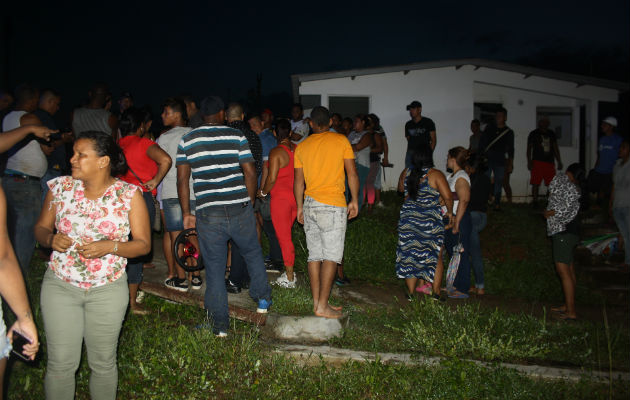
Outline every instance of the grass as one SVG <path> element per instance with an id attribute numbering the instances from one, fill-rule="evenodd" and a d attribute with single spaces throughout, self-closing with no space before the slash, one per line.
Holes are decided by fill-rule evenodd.
<path id="1" fill-rule="evenodd" d="M 626 327 L 617 323 L 610 326 L 610 340 L 606 340 L 606 331 L 603 324 L 584 320 L 571 324 L 553 321 L 545 315 L 538 317 L 525 313 L 514 313 L 494 308 L 482 307 L 476 303 L 450 307 L 430 302 L 418 301 L 409 306 L 405 303 L 392 307 L 354 307 L 344 304 L 345 311 L 350 313 L 351 328 L 345 331 L 343 337 L 331 340 L 332 345 L 360 350 L 392 352 L 413 352 L 426 355 L 437 355 L 493 361 L 505 361 L 563 365 L 590 369 L 605 370 L 610 366 L 622 370 L 630 370 L 630 336 Z M 551 245 L 546 235 L 544 221 L 527 206 L 512 205 L 504 208 L 503 212 L 490 214 L 490 221 L 482 237 L 485 252 L 486 284 L 492 294 L 508 298 L 524 299 L 531 303 L 562 299 L 562 292 L 551 261 Z M 394 277 L 394 255 L 397 238 L 395 232 L 398 207 L 391 206 L 386 209 L 377 211 L 371 216 L 363 216 L 348 226 L 345 269 L 350 277 L 374 284 L 390 285 L 397 282 L 402 295 L 402 282 Z M 310 314 L 312 305 L 306 274 L 296 290 L 274 288 L 274 306 L 278 312 L 305 315 Z M 578 305 L 602 304 L 603 299 L 583 283 L 589 278 L 580 275 L 578 270 Z M 296 265 L 297 270 L 306 263 L 306 254 L 302 252 L 297 258 Z M 402 200 L 388 192 L 386 202 L 397 205 Z M 296 227 L 293 237 L 303 241 L 303 231 Z M 518 221 L 518 229 L 511 228 L 514 221 Z"/>
<path id="2" fill-rule="evenodd" d="M 367 351 L 408 352 L 419 355 L 441 355 L 446 358 L 440 365 L 409 367 L 372 362 L 364 363 L 350 362 L 334 367 L 322 362 L 306 366 L 284 355 L 271 352 L 267 342 L 253 326 L 233 321 L 228 339 L 217 339 L 209 332 L 193 328 L 203 320 L 205 313 L 197 308 L 168 303 L 148 295 L 145 301 L 152 314 L 146 317 L 127 316 L 119 343 L 119 399 L 291 398 L 300 399 L 322 398 L 347 399 L 363 398 L 446 399 L 477 398 L 515 399 L 566 399 L 629 398 L 630 389 L 625 382 L 595 382 L 586 378 L 578 382 L 548 381 L 527 378 L 509 369 L 494 367 L 487 369 L 463 360 L 467 358 L 485 360 L 584 366 L 586 370 L 629 369 L 630 342 L 627 330 L 614 323 L 609 326 L 583 321 L 573 324 L 561 324 L 522 313 L 513 313 L 472 304 L 443 304 L 421 301 L 383 306 L 373 306 L 343 303 L 344 309 L 350 313 L 350 326 L 341 337 L 329 341 L 329 345 Z M 544 224 L 522 207 L 515 206 L 490 215 L 489 227 L 482 238 L 486 252 L 486 282 L 491 293 L 537 301 L 559 299 L 559 284 L 550 263 L 550 247 L 544 234 Z M 347 231 L 345 270 L 353 280 L 402 290 L 402 284 L 393 274 L 399 199 L 395 194 L 385 193 L 385 200 L 390 206 L 350 223 Z M 31 299 L 44 350 L 37 364 L 12 363 L 7 374 L 9 398 L 22 399 L 44 398 L 43 385 L 46 341 L 39 309 L 39 289 L 45 266 L 43 260 L 35 258 L 28 281 Z M 312 305 L 306 270 L 306 247 L 303 230 L 296 224 L 293 234 L 296 247 L 296 267 L 301 279 L 296 291 L 273 287 L 274 311 L 294 315 L 311 315 Z M 77 376 L 77 399 L 89 399 L 88 381 L 89 371 L 84 354 Z M 601 300 L 583 286 L 578 295 L 578 304 L 598 304 Z M 517 219 L 520 233 L 506 228 Z M 332 303 L 340 303 L 340 298 L 333 296 Z"/>
<path id="3" fill-rule="evenodd" d="M 209 332 L 192 328 L 203 316 L 203 312 L 195 308 L 167 303 L 149 295 L 145 301 L 154 314 L 146 317 L 128 316 L 121 335 L 119 349 L 119 399 L 273 399 L 277 398 L 298 399 L 366 399 L 381 398 L 404 399 L 451 399 L 474 398 L 519 399 L 605 399 L 610 395 L 608 386 L 584 379 L 577 383 L 561 381 L 547 381 L 526 378 L 512 370 L 499 367 L 482 368 L 472 363 L 455 359 L 448 359 L 435 366 L 409 367 L 383 364 L 377 361 L 365 363 L 349 362 L 337 367 L 318 362 L 313 365 L 303 365 L 284 355 L 271 352 L 254 327 L 234 321 L 228 339 L 217 339 Z M 38 365 L 15 364 L 10 372 L 9 391 L 11 399 L 44 399 L 43 384 L 45 353 Z M 89 399 L 88 379 L 89 371 L 85 356 L 77 374 L 77 399 Z M 625 386 L 615 382 L 613 398 L 626 398 L 629 393 Z"/>

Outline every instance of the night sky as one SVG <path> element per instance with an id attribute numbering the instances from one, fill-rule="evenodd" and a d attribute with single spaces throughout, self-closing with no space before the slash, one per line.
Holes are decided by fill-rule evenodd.
<path id="1" fill-rule="evenodd" d="M 262 94 L 275 112 L 287 115 L 290 102 L 290 74 L 400 64 L 454 58 L 486 58 L 624 81 L 629 79 L 630 19 L 630 0 L 570 1 L 501 1 L 472 2 L 437 1 L 429 2 L 262 2 L 213 2 L 155 1 L 137 5 L 133 2 L 64 2 L 62 6 L 50 1 L 42 4 L 21 1 L 2 6 L 1 68 L 0 87 L 12 89 L 18 82 L 29 81 L 41 88 L 50 87 L 62 93 L 63 112 L 82 102 L 92 82 L 103 81 L 109 84 L 115 99 L 124 91 L 132 91 L 137 105 L 150 104 L 156 108 L 165 97 L 186 92 L 202 97 L 208 94 L 219 94 L 227 100 L 245 99 L 248 90 L 256 88 L 256 74 L 262 74 Z"/>

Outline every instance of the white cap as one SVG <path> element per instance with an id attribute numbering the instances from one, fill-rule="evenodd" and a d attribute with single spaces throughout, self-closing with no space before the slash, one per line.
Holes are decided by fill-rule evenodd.
<path id="1" fill-rule="evenodd" d="M 617 127 L 618 123 L 616 118 L 612 116 L 608 116 L 601 122 L 606 123 L 614 127 Z"/>

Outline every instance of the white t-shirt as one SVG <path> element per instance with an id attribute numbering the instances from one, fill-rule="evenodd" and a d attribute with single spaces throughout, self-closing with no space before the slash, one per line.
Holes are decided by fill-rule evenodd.
<path id="1" fill-rule="evenodd" d="M 467 173 L 463 169 L 453 174 L 448 175 L 447 180 L 450 189 L 454 197 L 456 196 L 456 190 L 455 188 L 457 180 L 461 178 L 467 181 L 470 187 L 471 182 L 469 177 Z M 454 200 L 453 209 L 453 215 L 456 215 L 459 203 L 459 200 Z M 443 207 L 444 212 L 446 212 L 446 207 Z"/>
<path id="2" fill-rule="evenodd" d="M 370 165 L 369 157 L 370 153 L 370 148 L 371 147 L 367 146 L 361 150 L 355 152 L 355 158 L 357 164 L 365 167 L 369 167 Z M 348 139 L 352 145 L 358 144 L 366 133 L 367 135 L 367 131 L 358 132 L 353 131 L 348 135 Z"/>
<path id="3" fill-rule="evenodd" d="M 177 189 L 177 169 L 175 166 L 175 162 L 177 155 L 177 149 L 181 139 L 184 135 L 192 130 L 190 127 L 175 127 L 161 134 L 157 140 L 157 144 L 170 156 L 173 161 L 173 164 L 163 179 L 160 185 L 162 189 L 158 189 L 158 200 L 167 199 L 178 198 Z M 189 181 L 190 196 L 190 200 L 195 200 L 192 175 Z"/>
<path id="4" fill-rule="evenodd" d="M 27 175 L 40 178 L 45 174 L 48 165 L 46 157 L 42 150 L 38 141 L 34 139 L 29 141 L 26 145 L 9 157 L 7 161 L 6 169 L 21 173 Z M 25 111 L 12 111 L 5 116 L 2 127 L 4 132 L 20 127 L 20 118 L 28 112 Z M 6 171 L 10 173 L 12 171 Z"/>
<path id="5" fill-rule="evenodd" d="M 301 139 L 296 141 L 293 141 L 293 143 L 297 144 L 303 141 L 308 136 L 310 129 L 308 124 L 306 120 L 302 119 L 303 120 L 297 121 L 290 120 L 291 126 L 291 130 L 295 133 L 301 135 L 302 135 Z"/>

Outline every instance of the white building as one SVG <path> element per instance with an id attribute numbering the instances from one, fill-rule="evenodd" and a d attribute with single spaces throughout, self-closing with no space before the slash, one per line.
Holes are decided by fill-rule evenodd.
<path id="1" fill-rule="evenodd" d="M 598 116 L 598 102 L 618 102 L 619 93 L 629 89 L 629 84 L 481 59 L 461 59 L 374 68 L 292 75 L 293 97 L 302 102 L 307 112 L 318 104 L 327 107 L 333 112 L 339 112 L 345 117 L 350 117 L 359 112 L 377 114 L 388 137 L 390 160 L 395 166 L 387 171 L 386 188 L 394 188 L 403 166 L 407 143 L 404 134 L 404 125 L 410 118 L 405 106 L 415 99 L 423 104 L 422 114 L 432 119 L 436 124 L 437 144 L 433 157 L 437 167 L 444 170 L 448 148 L 460 145 L 468 148 L 471 119 L 477 118 L 483 121 L 491 116 L 496 107 L 503 106 L 508 110 L 508 126 L 515 131 L 515 149 L 514 170 L 511 181 L 515 201 L 524 201 L 531 192 L 526 160 L 527 135 L 537 127 L 537 121 L 541 115 L 548 115 L 558 135 L 561 155 L 565 167 L 574 162 L 582 161 L 588 170 L 595 164 L 597 153 L 597 138 L 600 120 L 607 116 Z"/>

